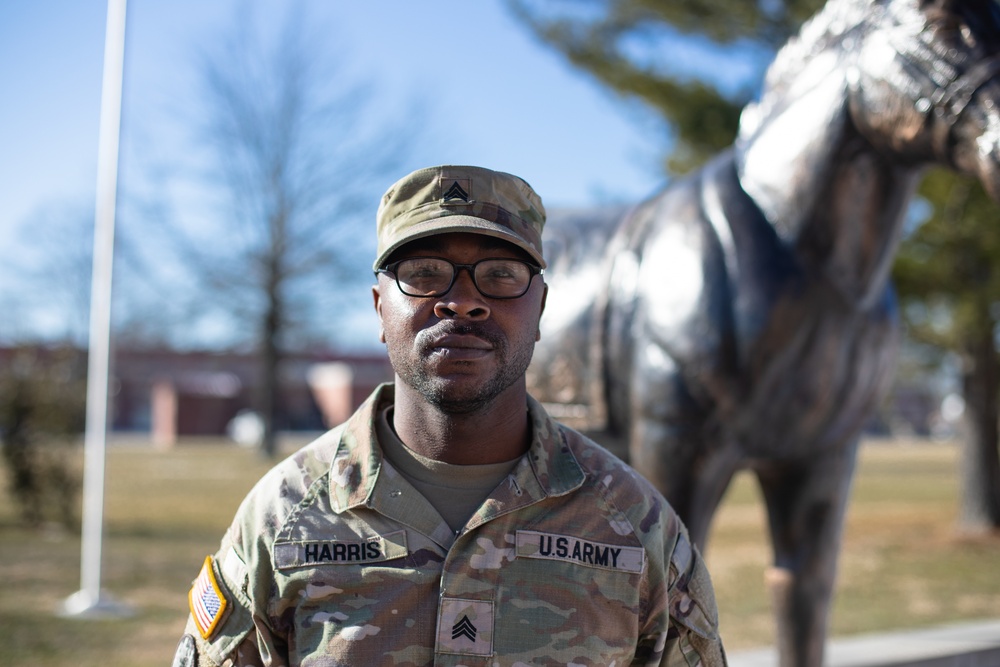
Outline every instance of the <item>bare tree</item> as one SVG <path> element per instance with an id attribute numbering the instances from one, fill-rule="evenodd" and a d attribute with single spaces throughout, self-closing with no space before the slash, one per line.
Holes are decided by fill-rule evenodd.
<path id="1" fill-rule="evenodd" d="M 318 314 L 330 320 L 336 311 L 331 307 L 366 271 L 371 224 L 378 195 L 403 152 L 404 131 L 377 120 L 371 88 L 353 83 L 331 59 L 331 30 L 319 35 L 317 24 L 291 11 L 275 38 L 254 22 L 252 13 L 244 11 L 234 22 L 233 31 L 199 59 L 199 97 L 205 110 L 200 127 L 200 143 L 210 151 L 212 169 L 207 182 L 219 197 L 213 214 L 197 225 L 203 233 L 186 234 L 187 255 L 209 292 L 199 298 L 203 314 L 223 318 L 255 348 L 260 358 L 258 408 L 264 423 L 263 452 L 272 457 L 276 452 L 275 432 L 280 415 L 278 383 L 281 360 L 297 339 L 307 339 Z"/>
<path id="2" fill-rule="evenodd" d="M 93 229 L 93 206 L 78 201 L 62 200 L 48 203 L 28 215 L 18 227 L 11 247 L 4 248 L 3 265 L 7 275 L 0 283 L 0 298 L 5 301 L 5 312 L 11 314 L 0 326 L 0 338 L 9 342 L 55 340 L 85 346 L 87 334 Z"/>
<path id="3" fill-rule="evenodd" d="M 55 343 L 80 347 L 87 346 L 94 235 L 94 209 L 92 201 L 67 198 L 48 202 L 28 215 L 18 227 L 11 245 L 0 250 L 0 303 L 9 317 L 0 319 L 0 340 L 4 343 Z M 165 297 L 167 280 L 151 262 L 143 248 L 149 229 L 144 223 L 145 212 L 134 212 L 125 196 L 119 207 L 119 223 L 116 228 L 115 249 L 113 331 L 116 338 L 130 345 L 164 345 L 170 340 L 172 324 L 179 319 L 171 316 L 171 305 Z"/>

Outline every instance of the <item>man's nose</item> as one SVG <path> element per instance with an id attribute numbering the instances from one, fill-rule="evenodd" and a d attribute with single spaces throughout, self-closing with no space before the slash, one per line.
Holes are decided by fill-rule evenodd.
<path id="1" fill-rule="evenodd" d="M 460 269 L 450 290 L 439 298 L 435 306 L 435 314 L 442 319 L 460 318 L 475 319 L 487 319 L 490 314 L 490 307 L 486 300 L 475 285 L 470 269 L 464 267 Z"/>

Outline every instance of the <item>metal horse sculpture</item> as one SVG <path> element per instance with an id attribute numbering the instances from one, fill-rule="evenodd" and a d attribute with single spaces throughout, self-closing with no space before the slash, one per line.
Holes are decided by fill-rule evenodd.
<path id="1" fill-rule="evenodd" d="M 694 540 L 704 548 L 712 517 L 735 471 L 749 467 L 759 480 L 768 514 L 775 563 L 766 577 L 774 603 L 781 665 L 821 665 L 843 521 L 861 430 L 891 379 L 897 341 L 895 302 L 888 278 L 905 211 L 923 166 L 938 162 L 979 178 L 995 199 L 1000 193 L 1000 7 L 995 0 L 832 0 L 780 52 L 768 73 L 760 101 L 744 109 L 738 143 L 699 172 L 673 184 L 622 216 L 606 211 L 554 217 L 546 231 L 551 297 L 528 381 L 532 392 L 568 417 L 585 415 L 584 427 L 626 440 L 631 463 L 662 490 L 688 524 Z"/>

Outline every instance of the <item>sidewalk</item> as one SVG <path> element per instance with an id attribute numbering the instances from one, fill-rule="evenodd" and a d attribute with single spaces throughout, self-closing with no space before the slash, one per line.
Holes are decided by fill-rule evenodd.
<path id="1" fill-rule="evenodd" d="M 831 639 L 827 645 L 825 667 L 1000 667 L 1000 619 L 920 629 Z M 773 648 L 735 652 L 729 656 L 729 667 L 777 667 L 777 660 Z"/>

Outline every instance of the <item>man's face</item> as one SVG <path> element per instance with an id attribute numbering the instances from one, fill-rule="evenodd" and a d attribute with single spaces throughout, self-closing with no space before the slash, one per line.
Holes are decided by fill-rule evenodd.
<path id="1" fill-rule="evenodd" d="M 452 288 L 442 297 L 413 297 L 402 294 L 391 275 L 379 274 L 378 283 L 373 289 L 375 305 L 381 324 L 380 339 L 386 344 L 391 363 L 400 380 L 415 390 L 430 403 L 447 412 L 458 413 L 472 412 L 487 405 L 504 391 L 523 379 L 532 355 L 547 289 L 541 277 L 535 275 L 526 294 L 515 299 L 496 299 L 485 297 L 477 290 L 468 271 L 460 269 Z M 479 234 L 448 233 L 417 240 L 403 247 L 392 256 L 392 261 L 413 257 L 439 257 L 457 264 L 471 264 L 486 258 L 529 259 L 517 246 Z"/>

